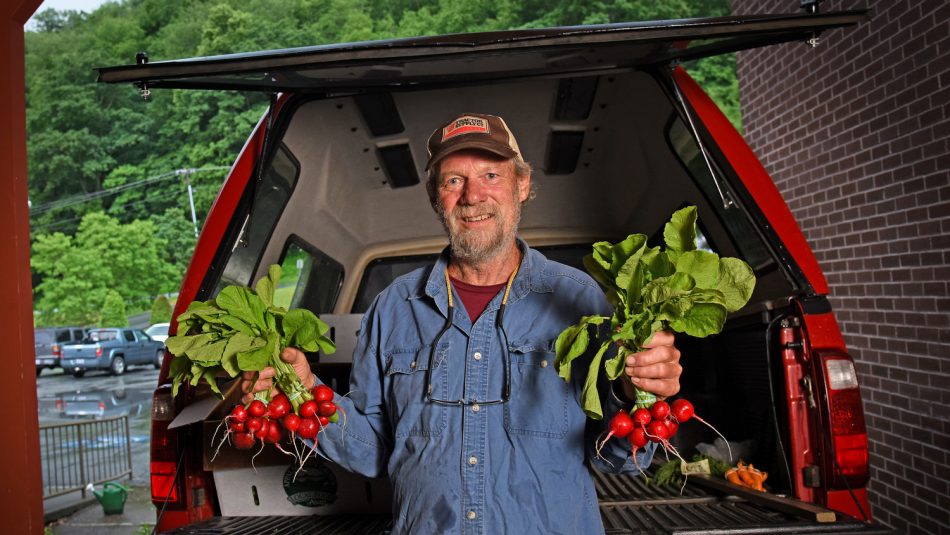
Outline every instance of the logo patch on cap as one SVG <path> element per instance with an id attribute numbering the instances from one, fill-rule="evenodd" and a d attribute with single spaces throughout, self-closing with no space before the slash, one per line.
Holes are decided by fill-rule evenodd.
<path id="1" fill-rule="evenodd" d="M 482 118 L 471 116 L 464 116 L 457 119 L 442 130 L 442 142 L 459 135 L 475 133 L 490 134 L 491 132 L 488 121 Z"/>

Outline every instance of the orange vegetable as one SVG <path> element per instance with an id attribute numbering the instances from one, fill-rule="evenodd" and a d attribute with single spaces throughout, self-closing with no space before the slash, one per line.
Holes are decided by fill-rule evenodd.
<path id="1" fill-rule="evenodd" d="M 731 469 L 726 472 L 725 476 L 727 480 L 735 484 L 744 486 L 756 490 L 765 491 L 763 484 L 767 477 L 767 473 L 754 468 L 753 464 L 746 464 L 740 460 L 736 468 Z"/>

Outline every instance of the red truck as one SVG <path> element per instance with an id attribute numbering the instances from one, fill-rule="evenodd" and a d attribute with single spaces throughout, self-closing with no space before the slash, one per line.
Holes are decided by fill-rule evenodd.
<path id="1" fill-rule="evenodd" d="M 237 157 L 206 220 L 180 292 L 175 315 L 192 301 L 210 299 L 226 284 L 249 285 L 276 262 L 297 274 L 284 304 L 311 309 L 332 326 L 338 353 L 311 356 L 319 375 L 344 391 L 359 320 L 371 299 L 395 277 L 430 262 L 447 242 L 424 192 L 425 141 L 434 126 L 459 112 L 478 111 L 505 116 L 534 167 L 539 194 L 526 208 L 519 235 L 550 258 L 577 266 L 595 240 L 615 241 L 633 232 L 660 232 L 670 213 L 687 203 L 698 206 L 704 244 L 722 255 L 744 258 L 759 280 L 749 304 L 729 318 L 724 333 L 702 340 L 677 337 L 683 356 L 682 391 L 730 440 L 747 445 L 747 460 L 769 473 L 769 493 L 756 496 L 693 477 L 684 491 L 653 487 L 637 477 L 595 475 L 607 533 L 888 533 L 872 523 L 867 496 L 868 442 L 857 375 L 828 299 L 829 287 L 812 252 L 770 177 L 737 131 L 679 63 L 717 54 L 785 42 L 800 42 L 802 55 L 812 53 L 806 42 L 823 32 L 853 26 L 868 18 L 867 11 L 841 12 L 678 20 L 451 35 L 322 46 L 149 63 L 143 54 L 134 65 L 98 69 L 101 83 L 134 83 L 144 95 L 161 88 L 261 91 L 273 95 L 271 105 Z M 322 462 L 300 483 L 288 477 L 288 461 L 258 459 L 256 471 L 236 452 L 211 460 L 207 429 L 229 403 L 217 403 L 200 387 L 171 398 L 167 355 L 153 400 L 151 478 L 160 531 L 186 526 L 184 533 L 272 532 L 367 533 L 387 527 L 389 504 L 385 481 L 365 481 Z M 686 453 L 716 438 L 697 427 L 682 426 L 675 445 Z"/>

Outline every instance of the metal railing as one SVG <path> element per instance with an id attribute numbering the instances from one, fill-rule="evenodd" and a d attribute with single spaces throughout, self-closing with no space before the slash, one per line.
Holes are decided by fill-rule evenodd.
<path id="1" fill-rule="evenodd" d="M 116 479 L 126 475 L 132 478 L 132 462 L 129 424 L 127 415 L 92 421 L 48 424 L 39 425 L 44 499 L 80 490 L 86 498 L 86 486 Z"/>

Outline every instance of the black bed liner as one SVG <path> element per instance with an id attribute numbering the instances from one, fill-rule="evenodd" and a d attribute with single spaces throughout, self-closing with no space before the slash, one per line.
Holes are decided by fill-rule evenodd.
<path id="1" fill-rule="evenodd" d="M 733 496 L 706 489 L 691 483 L 680 492 L 679 487 L 651 485 L 640 475 L 608 475 L 594 472 L 606 535 L 694 535 L 705 534 L 720 535 L 773 534 L 788 535 L 807 534 L 811 535 L 836 534 L 895 535 L 892 529 L 861 522 L 839 514 L 836 522 L 820 523 L 777 511 Z M 263 533 L 277 535 L 315 534 L 324 535 L 366 535 L 387 533 L 391 519 L 385 515 L 333 515 L 329 516 L 261 517 L 219 517 L 169 532 L 175 534 L 206 535 L 247 535 Z"/>

